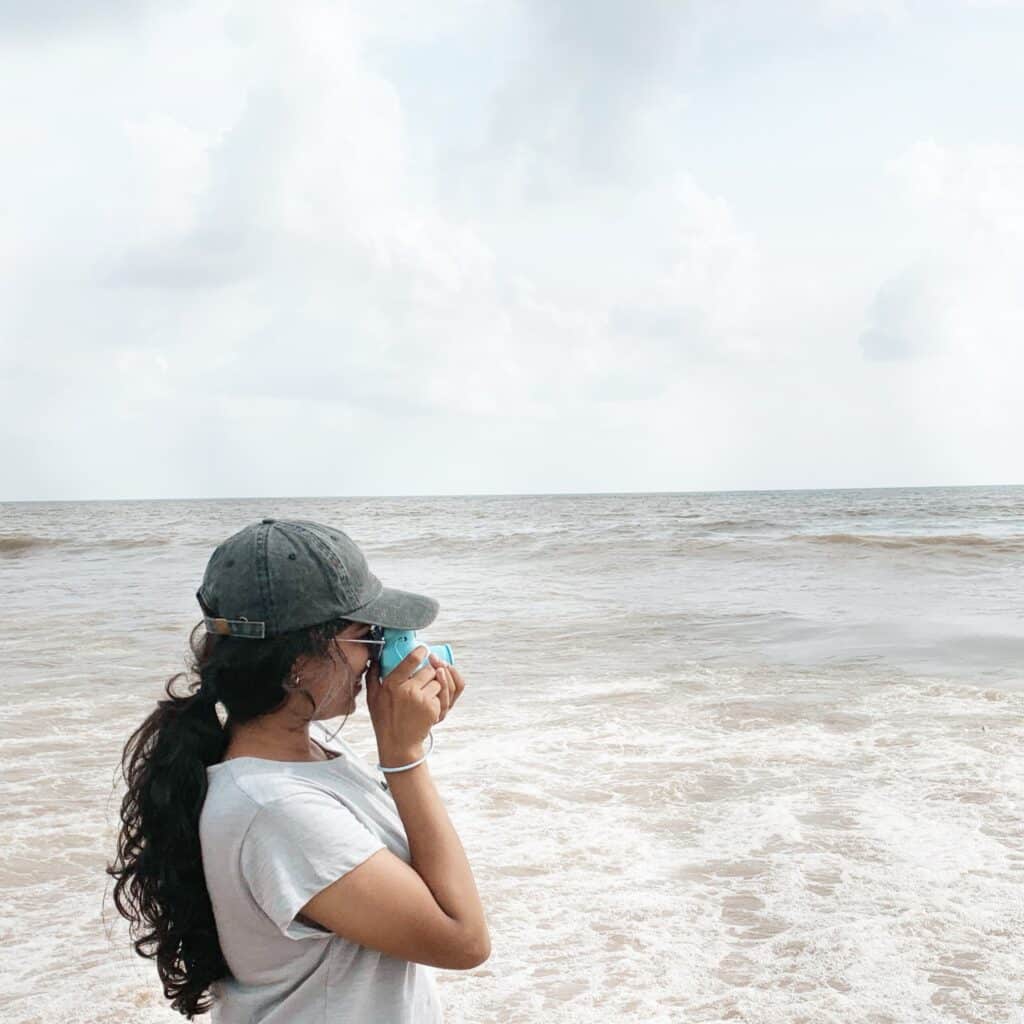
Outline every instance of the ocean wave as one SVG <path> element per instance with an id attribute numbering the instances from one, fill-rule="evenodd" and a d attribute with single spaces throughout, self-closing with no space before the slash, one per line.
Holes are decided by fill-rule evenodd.
<path id="1" fill-rule="evenodd" d="M 893 552 L 978 559 L 1024 556 L 1024 533 L 996 536 L 977 533 L 919 534 L 830 532 L 826 533 L 794 533 L 771 527 L 766 520 L 723 520 L 691 524 L 677 530 L 660 523 L 619 523 L 547 524 L 541 527 L 495 529 L 489 523 L 451 531 L 430 529 L 363 545 L 370 560 L 381 557 L 500 558 L 519 560 L 541 556 L 569 560 L 627 556 L 634 560 L 690 556 L 719 558 L 770 559 L 790 557 L 800 546 L 848 551 L 852 553 Z M 164 548 L 171 544 L 210 551 L 220 540 L 175 535 L 45 537 L 26 532 L 0 535 L 0 558 L 24 558 L 58 548 L 69 553 L 106 551 L 111 553 Z"/>
<path id="2" fill-rule="evenodd" d="M 0 536 L 0 555 L 11 555 L 29 551 L 35 548 L 42 548 L 55 547 L 65 543 L 61 540 L 20 534 Z"/>
<path id="3" fill-rule="evenodd" d="M 726 530 L 763 531 L 777 527 L 777 523 L 770 520 L 749 518 L 751 519 L 720 519 L 694 524 L 695 528 L 703 530 Z"/>
<path id="4" fill-rule="evenodd" d="M 874 551 L 969 558 L 1010 557 L 1024 555 L 1024 534 L 991 537 L 975 533 L 953 534 L 784 533 L 758 532 L 756 527 L 739 531 L 731 521 L 727 529 L 713 529 L 702 523 L 682 531 L 628 526 L 614 529 L 563 528 L 543 530 L 475 531 L 463 534 L 431 532 L 367 546 L 367 555 L 371 558 L 421 556 L 523 559 L 541 556 L 571 560 L 626 556 L 635 563 L 651 558 L 693 557 L 772 559 L 793 557 L 795 547 L 806 546 L 866 553 Z M 721 528 L 723 520 L 713 524 Z"/>
<path id="5" fill-rule="evenodd" d="M 106 538 L 102 540 L 82 542 L 81 546 L 92 548 L 128 549 L 158 547 L 171 543 L 175 539 L 170 537 L 142 537 L 140 538 Z"/>
<path id="6" fill-rule="evenodd" d="M 816 535 L 808 534 L 793 534 L 785 539 L 791 541 L 871 549 L 906 551 L 929 551 L 978 556 L 989 554 L 1009 555 L 1024 554 L 1024 534 L 1005 537 L 990 537 L 979 534 L 967 534 L 895 535 L 833 533 Z"/>
<path id="7" fill-rule="evenodd" d="M 64 547 L 75 549 L 105 549 L 116 550 L 160 547 L 172 542 L 173 538 L 153 536 L 132 538 L 128 537 L 109 537 L 96 539 L 44 537 L 27 534 L 0 535 L 0 556 L 15 556 L 53 548 Z"/>

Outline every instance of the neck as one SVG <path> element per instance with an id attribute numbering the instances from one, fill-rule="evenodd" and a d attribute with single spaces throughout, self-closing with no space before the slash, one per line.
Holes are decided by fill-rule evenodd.
<path id="1" fill-rule="evenodd" d="M 284 761 L 309 761 L 326 759 L 324 752 L 310 737 L 310 722 L 302 719 L 285 709 L 281 711 L 249 722 L 233 725 L 229 723 L 229 740 L 224 759 L 243 756 L 251 756 Z"/>

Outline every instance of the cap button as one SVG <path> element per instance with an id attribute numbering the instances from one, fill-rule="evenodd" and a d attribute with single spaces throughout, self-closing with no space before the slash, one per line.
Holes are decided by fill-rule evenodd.
<path id="1" fill-rule="evenodd" d="M 277 521 L 273 518 L 266 518 L 262 519 L 262 524 L 272 524 Z"/>

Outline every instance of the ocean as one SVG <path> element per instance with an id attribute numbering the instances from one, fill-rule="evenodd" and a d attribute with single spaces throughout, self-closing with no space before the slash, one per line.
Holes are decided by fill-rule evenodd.
<path id="1" fill-rule="evenodd" d="M 327 521 L 352 535 L 384 583 L 436 596 L 442 612 L 421 639 L 451 643 L 468 685 L 465 695 L 435 732 L 431 770 L 475 872 L 491 929 L 492 956 L 474 971 L 436 973 L 448 1024 L 741 1021 L 762 1024 L 1024 1023 L 1024 487 L 1006 487 L 653 494 L 51 502 L 3 504 L 0 543 L 4 696 L 0 709 L 0 1018 L 8 1024 L 176 1021 L 160 992 L 155 966 L 133 955 L 102 869 L 111 856 L 121 790 L 116 769 L 122 744 L 184 661 L 188 631 L 201 618 L 194 594 L 213 546 L 244 525 L 266 516 Z M 373 734 L 362 696 L 342 733 L 374 764 Z"/>

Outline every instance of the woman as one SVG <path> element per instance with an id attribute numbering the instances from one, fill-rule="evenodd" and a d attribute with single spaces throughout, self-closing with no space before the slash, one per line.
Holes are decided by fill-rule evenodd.
<path id="1" fill-rule="evenodd" d="M 422 629 L 435 619 L 439 604 L 426 596 L 382 587 L 354 542 L 343 531 L 304 520 L 264 519 L 232 535 L 212 552 L 197 596 L 205 618 L 192 632 L 189 692 L 178 695 L 169 679 L 166 697 L 126 743 L 123 764 L 126 785 L 117 855 L 107 871 L 115 878 L 114 902 L 131 924 L 135 951 L 156 961 L 166 997 L 188 1019 L 211 1009 L 217 1022 L 431 1024 L 442 1019 L 431 967 L 470 969 L 490 956 L 488 928 L 469 862 L 429 774 L 422 742 L 464 691 L 461 674 L 434 656 L 418 671 L 427 649 L 419 647 L 382 681 L 379 676 L 380 626 Z M 320 721 L 351 713 L 364 678 L 381 774 L 375 774 L 347 743 L 330 735 Z"/>

